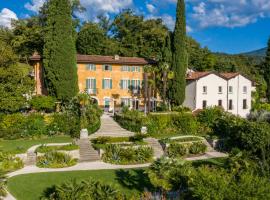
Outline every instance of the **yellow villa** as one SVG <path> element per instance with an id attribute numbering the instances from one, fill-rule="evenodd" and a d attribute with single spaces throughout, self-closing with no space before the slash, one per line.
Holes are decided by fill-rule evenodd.
<path id="1" fill-rule="evenodd" d="M 157 63 L 153 60 L 135 57 L 107 56 L 85 55 L 77 55 L 78 84 L 80 92 L 86 92 L 102 107 L 106 110 L 111 111 L 117 109 L 122 106 L 129 106 L 136 109 L 142 109 L 144 104 L 142 86 L 144 74 L 143 69 L 144 65 L 154 65 Z M 37 95 L 42 95 L 46 94 L 45 88 L 43 83 L 41 57 L 35 53 L 30 59 L 34 68 L 36 84 L 35 90 Z"/>

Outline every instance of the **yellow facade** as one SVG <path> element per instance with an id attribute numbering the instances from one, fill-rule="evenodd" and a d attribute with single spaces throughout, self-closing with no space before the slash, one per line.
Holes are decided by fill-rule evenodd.
<path id="1" fill-rule="evenodd" d="M 123 102 L 128 99 L 130 100 L 130 106 L 142 106 L 142 100 L 141 96 L 142 91 L 137 90 L 132 90 L 132 83 L 135 81 L 137 85 L 139 84 L 141 89 L 143 78 L 143 66 L 136 65 L 136 66 L 131 65 L 125 66 L 117 64 L 110 64 L 106 65 L 98 64 L 90 64 L 80 63 L 77 64 L 78 72 L 78 80 L 79 88 L 80 92 L 88 92 L 93 98 L 97 100 L 99 105 L 103 107 L 109 104 L 110 109 L 113 109 L 115 107 L 120 107 Z M 90 88 L 87 88 L 87 79 L 91 79 L 95 80 L 95 85 Z M 104 79 L 112 81 L 108 81 L 110 87 L 106 88 L 104 83 Z M 131 87 L 123 87 L 123 81 L 128 82 Z M 126 71 L 122 71 L 124 67 Z M 134 103 L 137 98 L 136 104 Z"/>

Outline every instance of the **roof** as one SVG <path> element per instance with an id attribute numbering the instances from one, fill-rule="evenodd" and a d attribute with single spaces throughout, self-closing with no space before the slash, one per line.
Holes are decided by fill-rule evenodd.
<path id="1" fill-rule="evenodd" d="M 220 75 L 227 79 L 231 79 L 236 77 L 237 76 L 241 74 L 237 72 L 238 73 L 220 73 Z"/>
<path id="2" fill-rule="evenodd" d="M 77 57 L 77 62 L 79 63 L 83 63 L 102 64 L 118 64 L 135 65 L 139 65 L 156 64 L 157 62 L 155 60 L 142 58 L 136 57 L 127 57 L 113 56 L 109 56 L 91 55 L 82 55 L 78 54 Z M 33 61 L 39 61 L 42 59 L 40 55 L 36 54 L 30 57 L 30 60 Z"/>
<path id="3" fill-rule="evenodd" d="M 209 72 L 191 72 L 187 73 L 186 81 L 187 80 L 197 80 L 206 76 L 211 75 L 209 74 L 214 74 L 224 79 L 229 80 L 238 76 L 239 75 L 240 75 L 251 81 L 253 84 L 254 82 L 254 81 L 248 77 L 238 72 L 230 73 L 221 73 L 211 72 L 207 71 Z"/>
<path id="4" fill-rule="evenodd" d="M 213 73 L 214 72 L 189 72 L 187 75 L 186 79 L 189 80 L 197 80 Z"/>

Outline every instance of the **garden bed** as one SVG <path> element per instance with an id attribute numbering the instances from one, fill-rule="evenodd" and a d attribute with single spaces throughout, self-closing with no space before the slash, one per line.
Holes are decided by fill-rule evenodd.
<path id="1" fill-rule="evenodd" d="M 40 146 L 34 151 L 37 153 L 45 153 L 53 151 L 71 151 L 78 150 L 79 148 L 79 146 L 74 144 L 64 145 L 49 146 L 45 144 Z"/>

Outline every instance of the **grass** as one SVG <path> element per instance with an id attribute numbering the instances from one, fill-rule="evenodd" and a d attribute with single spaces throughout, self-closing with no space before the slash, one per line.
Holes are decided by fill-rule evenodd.
<path id="1" fill-rule="evenodd" d="M 119 190 L 128 196 L 129 198 L 133 196 L 137 196 L 144 191 L 144 188 L 147 188 L 151 190 L 152 187 L 147 177 L 144 172 L 144 169 L 132 169 L 130 170 L 108 170 L 86 171 L 60 172 L 44 173 L 21 175 L 13 177 L 8 180 L 8 189 L 14 196 L 18 200 L 36 200 L 40 198 L 45 189 L 54 185 L 60 184 L 64 182 L 75 178 L 79 180 L 92 178 L 92 179 L 101 181 L 107 184 L 113 185 Z"/>
<path id="2" fill-rule="evenodd" d="M 11 140 L 4 140 L 0 141 L 0 151 L 7 152 L 14 154 L 17 154 L 24 153 L 32 146 L 40 144 L 55 143 L 63 143 L 72 142 L 72 140 L 70 137 L 66 136 L 54 136 L 56 137 L 51 137 L 39 139 L 29 139 Z"/>

